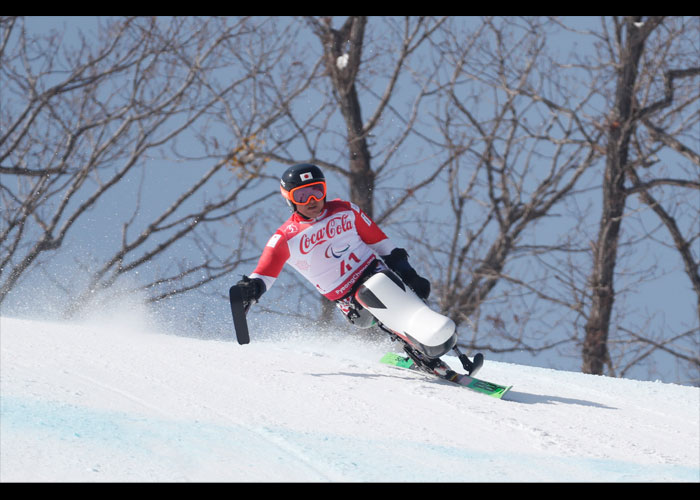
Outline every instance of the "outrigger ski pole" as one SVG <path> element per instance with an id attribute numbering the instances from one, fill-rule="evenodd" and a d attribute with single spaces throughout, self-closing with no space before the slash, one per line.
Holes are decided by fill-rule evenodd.
<path id="1" fill-rule="evenodd" d="M 483 364 L 484 360 L 484 356 L 480 353 L 475 353 L 473 361 L 468 358 L 468 356 L 460 351 L 458 346 L 456 344 L 452 349 L 457 355 L 464 368 L 468 375 L 472 375 L 476 374 Z"/>

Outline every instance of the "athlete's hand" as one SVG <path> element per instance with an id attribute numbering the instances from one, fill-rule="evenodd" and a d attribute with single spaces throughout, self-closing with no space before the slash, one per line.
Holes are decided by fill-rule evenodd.
<path id="1" fill-rule="evenodd" d="M 263 281 L 259 278 L 254 278 L 252 279 L 244 275 L 243 278 L 235 285 L 240 289 L 243 300 L 247 304 L 251 304 L 257 302 L 261 295 L 266 291 L 266 287 Z"/>
<path id="2" fill-rule="evenodd" d="M 416 294 L 420 298 L 424 300 L 428 298 L 431 288 L 430 282 L 426 279 L 416 274 L 415 276 L 406 283 Z"/>
<path id="3" fill-rule="evenodd" d="M 399 248 L 394 248 L 390 255 L 380 256 L 391 270 L 398 274 L 404 283 L 415 292 L 417 296 L 424 300 L 429 296 L 431 287 L 430 282 L 426 279 L 418 275 L 408 262 L 408 255 L 405 249 Z"/>

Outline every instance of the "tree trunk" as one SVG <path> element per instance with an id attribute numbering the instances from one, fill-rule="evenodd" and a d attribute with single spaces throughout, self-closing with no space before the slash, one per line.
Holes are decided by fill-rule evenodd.
<path id="1" fill-rule="evenodd" d="M 626 199 L 625 183 L 630 141 L 635 127 L 634 108 L 634 95 L 639 63 L 643 52 L 646 39 L 659 21 L 653 20 L 642 23 L 641 16 L 625 19 L 626 40 L 620 56 L 614 107 L 609 117 L 605 172 L 603 182 L 603 205 L 597 243 L 594 249 L 593 267 L 590 282 L 592 298 L 590 310 L 585 329 L 582 372 L 602 375 L 605 364 L 609 361 L 608 342 L 611 315 L 615 296 L 614 287 L 614 276 L 620 230 Z"/>
<path id="2" fill-rule="evenodd" d="M 373 207 L 374 173 L 371 167 L 371 159 L 366 139 L 363 131 L 360 104 L 354 85 L 347 99 L 347 115 L 344 109 L 348 126 L 348 138 L 350 158 L 350 199 L 356 204 L 371 218 L 373 218 Z"/>
<path id="3" fill-rule="evenodd" d="M 346 125 L 349 156 L 349 164 L 350 200 L 356 204 L 372 219 L 373 213 L 374 172 L 371 167 L 371 160 L 362 118 L 361 107 L 355 84 L 355 80 L 360 66 L 364 34 L 367 18 L 363 16 L 350 16 L 339 30 L 331 28 L 329 19 L 323 26 L 315 24 L 324 47 L 326 70 L 332 81 L 334 92 Z"/>

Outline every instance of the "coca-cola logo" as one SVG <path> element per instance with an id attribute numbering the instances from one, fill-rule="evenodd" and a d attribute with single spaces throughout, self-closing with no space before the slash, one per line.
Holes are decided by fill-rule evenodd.
<path id="1" fill-rule="evenodd" d="M 300 253 L 307 254 L 317 246 L 322 244 L 340 234 L 353 228 L 352 222 L 347 214 L 329 219 L 325 226 L 316 229 L 315 227 L 306 231 L 301 235 L 300 242 Z"/>

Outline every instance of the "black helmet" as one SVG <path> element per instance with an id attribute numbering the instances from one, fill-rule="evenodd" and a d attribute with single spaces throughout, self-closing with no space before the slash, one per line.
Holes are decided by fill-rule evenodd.
<path id="1" fill-rule="evenodd" d="M 288 168 L 283 174 L 280 181 L 280 188 L 282 195 L 288 203 L 290 207 L 294 207 L 295 202 L 292 191 L 296 188 L 311 184 L 318 184 L 322 185 L 324 198 L 326 188 L 324 175 L 319 167 L 315 165 L 307 163 L 303 163 L 294 165 Z"/>

